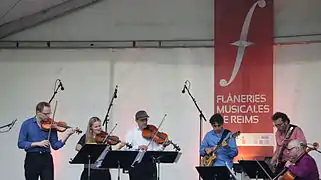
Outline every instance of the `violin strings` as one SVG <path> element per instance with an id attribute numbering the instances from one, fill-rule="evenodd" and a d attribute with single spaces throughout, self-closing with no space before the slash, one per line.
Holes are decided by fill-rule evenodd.
<path id="1" fill-rule="evenodd" d="M 110 133 L 106 133 L 108 134 L 105 138 L 103 142 L 103 144 L 106 139 L 107 141 L 107 137 L 108 139 L 111 134 L 115 129 L 118 124 L 116 123 L 112 130 L 111 129 Z"/>
<path id="2" fill-rule="evenodd" d="M 160 128 L 162 124 L 165 119 L 165 117 L 168 115 L 166 114 L 165 114 L 157 129 L 157 131 L 153 134 L 153 138 L 152 139 L 147 146 L 148 148 L 152 142 L 153 142 L 155 138 L 157 133 L 159 132 L 159 128 Z"/>

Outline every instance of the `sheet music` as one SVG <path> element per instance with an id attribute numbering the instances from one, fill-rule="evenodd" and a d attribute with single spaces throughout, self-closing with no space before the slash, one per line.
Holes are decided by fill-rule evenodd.
<path id="1" fill-rule="evenodd" d="M 106 156 L 109 151 L 110 147 L 110 146 L 108 143 L 106 147 L 104 150 L 100 155 L 98 159 L 96 160 L 95 165 L 98 169 L 99 168 L 102 166 L 102 163 Z M 105 137 L 104 141 L 108 138 L 115 129 L 118 124 L 116 123 L 115 125 L 109 134 Z"/>
<path id="2" fill-rule="evenodd" d="M 136 157 L 131 166 L 131 167 L 135 167 L 134 166 L 136 162 L 139 163 L 141 162 L 143 158 L 145 153 L 146 153 L 146 151 L 140 150 L 139 151 L 139 152 Z"/>
<path id="3" fill-rule="evenodd" d="M 174 163 L 177 163 L 180 158 L 182 154 L 182 153 L 179 152 L 176 157 Z"/>
<path id="4" fill-rule="evenodd" d="M 232 171 L 228 165 L 228 164 L 225 160 L 225 165 L 229 171 L 231 175 L 232 175 L 235 180 L 239 180 L 236 176 Z"/>
<path id="5" fill-rule="evenodd" d="M 109 151 L 110 145 L 107 145 L 106 147 L 99 157 L 95 163 L 95 165 L 98 169 L 99 168 L 102 166 L 102 163 L 104 159 Z"/>

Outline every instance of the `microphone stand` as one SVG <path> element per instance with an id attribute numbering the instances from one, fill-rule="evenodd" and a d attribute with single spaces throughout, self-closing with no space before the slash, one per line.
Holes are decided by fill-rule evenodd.
<path id="1" fill-rule="evenodd" d="M 321 153 L 321 151 L 317 149 L 314 150 L 317 151 L 319 153 Z"/>
<path id="2" fill-rule="evenodd" d="M 5 131 L 0 132 L 0 133 L 4 133 L 10 131 L 14 125 L 17 120 L 16 118 L 15 120 L 8 124 L 4 125 L 0 127 L 0 130 L 6 127 L 9 127 L 9 129 Z"/>
<path id="3" fill-rule="evenodd" d="M 186 83 L 184 86 L 184 90 L 185 88 L 187 91 L 189 96 L 190 96 L 196 107 L 199 112 L 199 147 L 201 146 L 202 138 L 202 123 L 203 121 L 201 120 L 207 121 L 203 113 L 202 114 L 202 110 L 199 107 L 195 99 L 191 94 L 189 90 L 190 88 L 190 83 L 188 80 L 184 83 L 188 82 L 189 83 L 189 87 L 186 87 Z M 201 155 L 199 158 L 199 164 L 201 167 Z M 183 94 L 184 92 L 184 91 L 183 89 Z"/>
<path id="4" fill-rule="evenodd" d="M 52 100 L 53 100 L 59 89 L 60 87 L 61 89 L 61 84 L 60 82 L 58 86 L 56 89 L 57 82 L 61 80 L 59 79 L 57 79 L 55 83 L 54 92 L 50 100 L 49 99 L 49 104 L 50 104 Z"/>
<path id="5" fill-rule="evenodd" d="M 110 119 L 109 120 L 109 115 L 111 108 L 113 104 L 114 99 L 118 98 L 117 97 L 118 85 L 116 85 L 116 87 L 114 91 L 113 96 L 111 100 L 108 108 L 107 113 L 103 122 L 103 127 L 105 124 L 105 132 L 107 132 L 107 126 Z"/>

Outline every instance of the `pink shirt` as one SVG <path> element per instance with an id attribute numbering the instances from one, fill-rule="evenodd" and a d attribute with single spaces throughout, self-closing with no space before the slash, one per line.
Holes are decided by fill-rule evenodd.
<path id="1" fill-rule="evenodd" d="M 294 140 L 294 139 L 306 143 L 306 139 L 303 132 L 301 128 L 297 126 L 293 131 L 293 132 L 290 138 L 289 137 L 289 141 Z M 285 141 L 285 133 L 283 134 L 282 135 L 278 129 L 275 135 L 277 145 L 276 149 L 276 153 L 281 148 L 283 144 L 284 139 Z M 290 159 L 289 153 L 286 147 L 285 150 L 284 149 L 283 154 L 282 161 L 284 161 L 284 162 Z"/>

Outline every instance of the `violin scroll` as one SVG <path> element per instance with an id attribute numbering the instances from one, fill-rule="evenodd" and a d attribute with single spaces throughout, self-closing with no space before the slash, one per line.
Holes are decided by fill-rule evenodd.
<path id="1" fill-rule="evenodd" d="M 315 142 L 311 145 L 315 148 L 313 149 L 318 149 L 319 147 L 319 143 Z"/>

